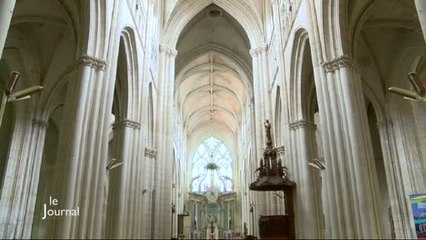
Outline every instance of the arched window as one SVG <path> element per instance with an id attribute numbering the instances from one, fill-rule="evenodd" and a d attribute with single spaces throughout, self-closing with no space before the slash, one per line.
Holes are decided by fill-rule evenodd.
<path id="1" fill-rule="evenodd" d="M 191 187 L 193 192 L 206 192 L 213 188 L 217 189 L 219 191 L 228 192 L 233 190 L 232 158 L 228 149 L 220 140 L 214 137 L 210 137 L 200 144 L 194 155 L 192 162 L 192 178 Z"/>

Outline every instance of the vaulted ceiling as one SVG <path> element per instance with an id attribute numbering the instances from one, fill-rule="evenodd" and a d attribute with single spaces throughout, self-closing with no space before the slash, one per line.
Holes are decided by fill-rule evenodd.
<path id="1" fill-rule="evenodd" d="M 210 5 L 198 14 L 190 21 L 181 34 L 177 45 L 178 55 L 176 61 L 176 72 L 175 95 L 181 120 L 190 141 L 202 141 L 205 137 L 214 135 L 231 144 L 236 139 L 244 112 L 251 95 L 251 58 L 249 54 L 249 41 L 243 29 L 237 21 L 222 9 L 214 5 Z"/>
<path id="2" fill-rule="evenodd" d="M 379 89 L 382 91 L 376 91 L 370 90 L 369 100 L 380 102 L 380 106 L 385 106 L 387 101 L 386 94 L 388 94 L 387 88 L 391 86 L 397 86 L 405 88 L 410 88 L 406 75 L 400 76 L 401 70 L 407 68 L 406 64 L 417 64 L 411 62 L 413 58 L 420 57 L 419 68 L 423 67 L 421 61 L 425 61 L 424 42 L 421 29 L 417 15 L 414 1 L 394 0 L 378 0 L 374 1 L 364 0 L 358 1 L 349 1 L 348 10 L 353 41 L 351 48 L 362 73 L 364 89 Z M 416 69 L 416 72 L 422 72 L 422 69 Z M 414 67 L 412 69 L 403 71 L 414 71 Z M 380 111 L 384 112 L 385 108 Z"/>

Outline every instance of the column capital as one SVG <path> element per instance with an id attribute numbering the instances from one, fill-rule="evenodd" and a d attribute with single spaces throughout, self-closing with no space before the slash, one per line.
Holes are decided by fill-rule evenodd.
<path id="1" fill-rule="evenodd" d="M 160 52 L 164 52 L 166 55 L 175 57 L 178 53 L 178 51 L 167 46 L 163 44 L 160 44 L 159 48 Z"/>
<path id="2" fill-rule="evenodd" d="M 256 48 L 250 49 L 250 51 L 249 51 L 253 58 L 254 57 L 255 57 L 261 53 L 266 52 L 268 49 L 268 44 L 264 43 L 263 44 Z"/>
<path id="3" fill-rule="evenodd" d="M 144 156 L 152 159 L 156 159 L 157 157 L 157 153 L 159 152 L 155 149 L 146 147 L 145 149 Z"/>
<path id="4" fill-rule="evenodd" d="M 301 128 L 310 128 L 315 130 L 316 129 L 316 125 L 314 123 L 301 119 L 303 120 L 300 120 L 293 122 L 289 124 L 289 128 L 292 130 L 295 130 Z"/>
<path id="5" fill-rule="evenodd" d="M 124 128 L 126 127 L 136 129 L 140 129 L 140 125 L 142 125 L 138 122 L 127 119 L 123 119 L 118 121 L 113 124 L 113 129 Z"/>
<path id="6" fill-rule="evenodd" d="M 98 70 L 103 71 L 104 71 L 107 64 L 108 63 L 104 60 L 91 56 L 84 54 L 77 59 L 77 61 L 78 65 L 82 64 Z"/>
<path id="7" fill-rule="evenodd" d="M 47 121 L 37 119 L 33 119 L 33 126 L 37 127 L 44 130 L 48 128 L 49 124 Z"/>
<path id="8" fill-rule="evenodd" d="M 81 65 L 83 65 L 88 66 L 97 70 L 104 71 L 107 64 L 106 61 L 100 59 L 95 57 L 83 54 L 79 57 L 68 67 L 66 71 L 63 72 L 62 77 L 74 71 Z"/>
<path id="9" fill-rule="evenodd" d="M 346 55 L 342 55 L 334 59 L 324 62 L 322 65 L 326 72 L 333 72 L 341 68 L 349 68 L 359 72 L 359 68 L 358 65 L 353 59 Z"/>

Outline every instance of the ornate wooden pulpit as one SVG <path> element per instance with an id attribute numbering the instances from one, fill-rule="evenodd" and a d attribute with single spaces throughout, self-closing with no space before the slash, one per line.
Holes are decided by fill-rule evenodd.
<path id="1" fill-rule="evenodd" d="M 255 171 L 259 173 L 256 181 L 250 184 L 249 189 L 256 191 L 284 191 L 285 215 L 279 215 L 261 216 L 259 220 L 259 234 L 261 239 L 295 239 L 294 211 L 293 210 L 293 189 L 295 188 L 296 184 L 288 179 L 287 174 L 288 173 L 287 168 L 282 166 L 281 160 L 277 160 L 277 150 L 273 146 L 271 134 L 271 126 L 268 119 L 265 124 L 267 144 L 263 154 L 263 159 L 260 160 L 260 167 Z"/>

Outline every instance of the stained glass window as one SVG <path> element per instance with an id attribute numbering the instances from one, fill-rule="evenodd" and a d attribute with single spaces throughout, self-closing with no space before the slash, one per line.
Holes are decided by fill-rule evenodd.
<path id="1" fill-rule="evenodd" d="M 232 158 L 228 149 L 220 140 L 214 137 L 210 137 L 200 144 L 194 155 L 192 163 L 192 180 L 191 184 L 193 192 L 206 192 L 213 188 L 223 192 L 228 192 L 233 190 Z"/>

